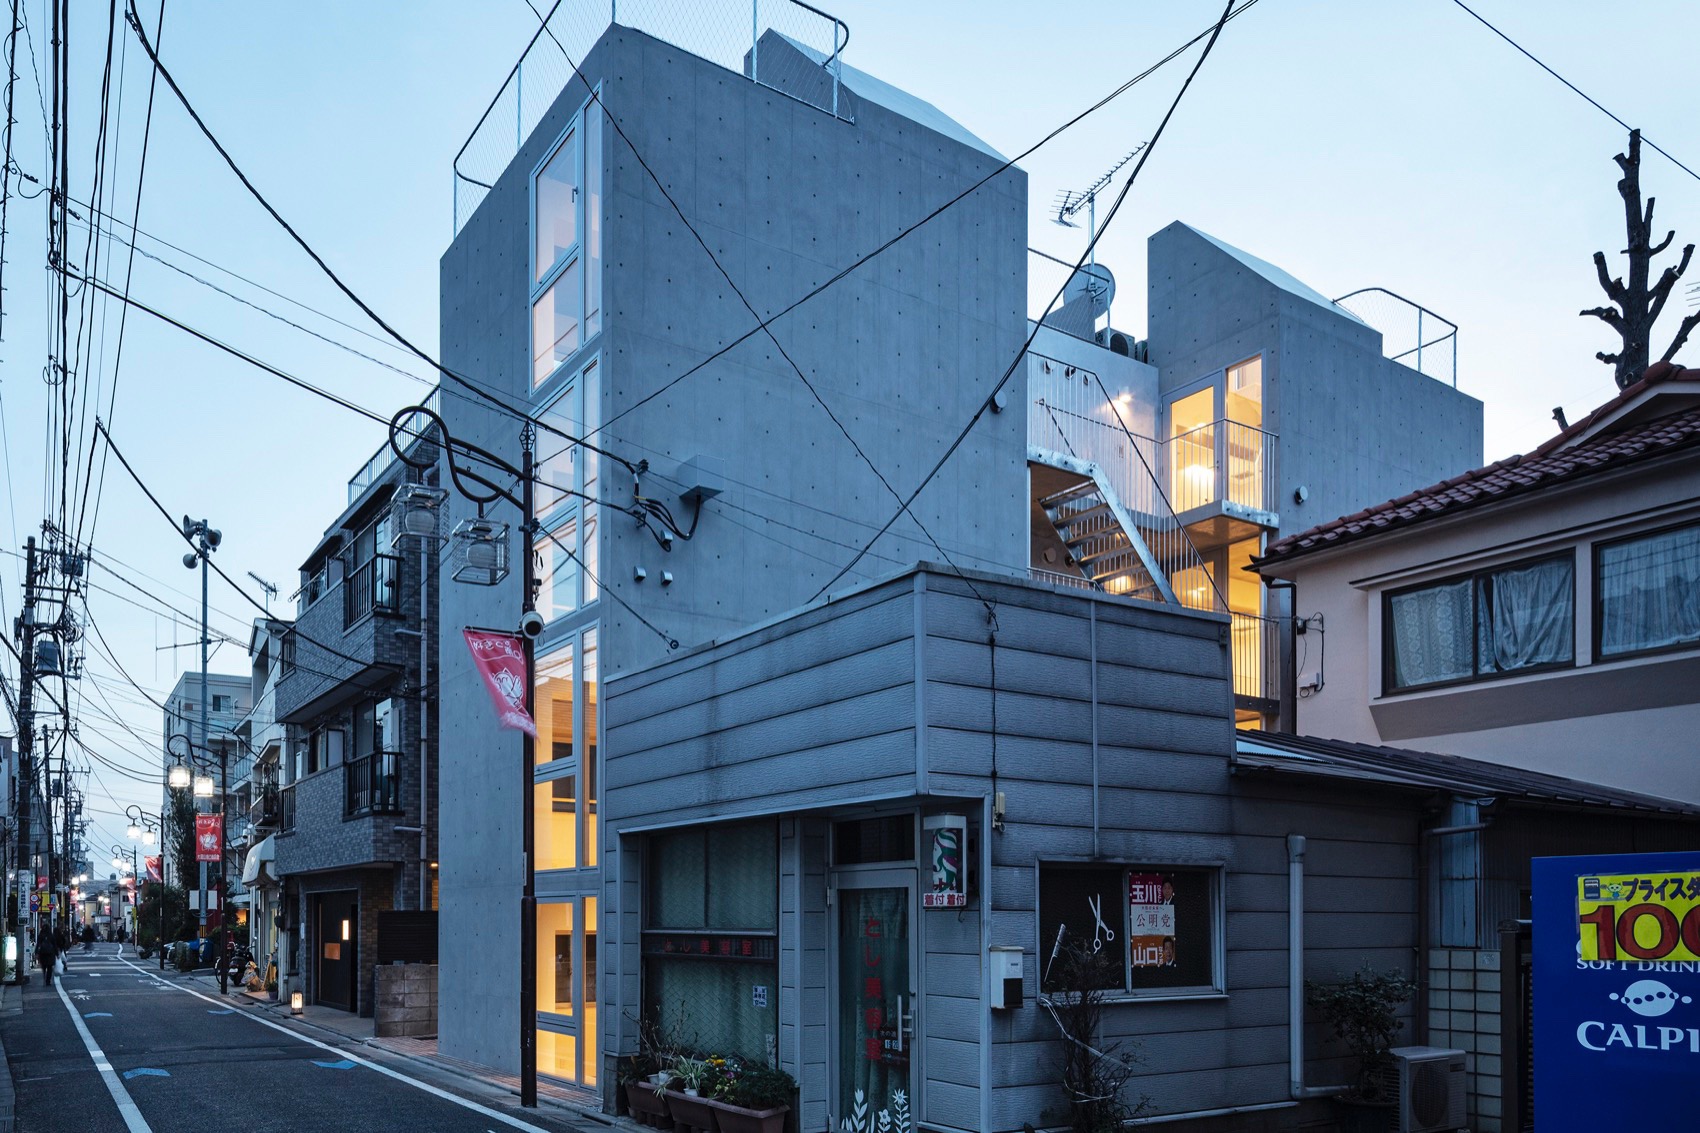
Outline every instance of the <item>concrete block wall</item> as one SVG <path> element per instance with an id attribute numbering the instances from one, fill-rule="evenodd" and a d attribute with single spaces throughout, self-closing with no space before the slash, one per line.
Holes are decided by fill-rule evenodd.
<path id="1" fill-rule="evenodd" d="M 1469 1127 L 1476 1133 L 1499 1133 L 1502 1127 L 1503 1055 L 1501 1047 L 1501 954 L 1498 950 L 1431 949 L 1429 953 L 1430 989 L 1428 993 L 1429 1046 L 1464 1050 L 1466 1058 Z"/>
<path id="2" fill-rule="evenodd" d="M 431 1037 L 437 1033 L 437 1004 L 438 966 L 434 964 L 394 964 L 377 966 L 374 971 L 374 1034 L 379 1037 Z"/>

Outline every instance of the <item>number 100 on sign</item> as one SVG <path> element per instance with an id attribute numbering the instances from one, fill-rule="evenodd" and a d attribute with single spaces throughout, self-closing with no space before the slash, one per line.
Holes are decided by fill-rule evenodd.
<path id="1" fill-rule="evenodd" d="M 1585 876 L 1578 878 L 1577 902 L 1581 960 L 1587 961 L 1700 961 L 1700 873 Z"/>

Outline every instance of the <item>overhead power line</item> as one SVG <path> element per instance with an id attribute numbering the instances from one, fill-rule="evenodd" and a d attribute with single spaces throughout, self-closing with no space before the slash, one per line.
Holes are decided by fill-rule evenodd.
<path id="1" fill-rule="evenodd" d="M 1230 1 L 1211 32 L 1202 52 L 1184 81 L 1096 232 L 1092 235 L 1074 268 L 1074 272 L 1081 271 L 1115 218 L 1142 169 L 1156 148 L 1175 112 L 1213 48 L 1223 28 L 1233 13 L 1234 0 Z M 981 400 L 965 425 L 906 500 L 906 506 L 915 500 L 957 451 L 1000 391 L 1008 383 L 1030 348 L 1043 323 L 1035 322 L 1024 343 L 989 394 Z M 856 565 L 904 512 L 900 509 L 887 520 L 855 555 L 830 579 L 818 589 L 811 599 L 816 600 Z M 1047 311 L 1060 300 L 1073 274 L 1072 272 L 1047 305 Z"/>
<path id="2" fill-rule="evenodd" d="M 1571 82 L 1461 0 L 1452 0 L 1456 5 L 1558 81 L 1627 131 L 1634 129 L 1627 122 Z M 1687 165 L 1642 133 L 1641 140 L 1692 177 L 1700 181 L 1700 175 Z"/>

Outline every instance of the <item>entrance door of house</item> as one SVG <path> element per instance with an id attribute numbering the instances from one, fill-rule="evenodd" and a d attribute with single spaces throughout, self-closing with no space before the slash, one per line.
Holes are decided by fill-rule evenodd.
<path id="1" fill-rule="evenodd" d="M 314 1002 L 350 1011 L 357 1007 L 356 982 L 358 971 L 358 893 L 354 890 L 313 895 L 313 940 L 316 981 Z"/>
<path id="2" fill-rule="evenodd" d="M 911 870 L 857 871 L 835 875 L 836 951 L 832 1028 L 837 1053 L 831 1128 L 849 1133 L 876 1133 L 882 1129 L 913 1128 L 913 1049 L 916 1033 L 915 871 Z"/>

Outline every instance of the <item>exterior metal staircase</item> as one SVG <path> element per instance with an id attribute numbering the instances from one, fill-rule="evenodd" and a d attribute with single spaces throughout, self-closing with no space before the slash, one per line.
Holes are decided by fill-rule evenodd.
<path id="1" fill-rule="evenodd" d="M 1118 595 L 1172 603 L 1177 601 L 1166 570 L 1096 464 L 1075 458 L 1060 462 L 1054 453 L 1048 458 L 1085 478 L 1074 485 L 1040 499 L 1040 505 L 1075 562 L 1096 588 Z"/>

